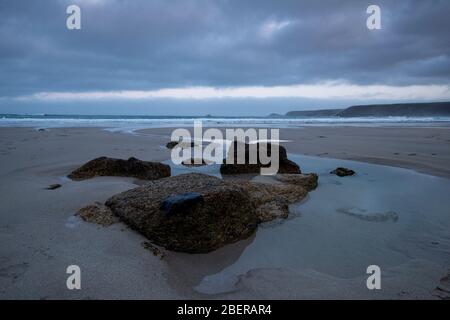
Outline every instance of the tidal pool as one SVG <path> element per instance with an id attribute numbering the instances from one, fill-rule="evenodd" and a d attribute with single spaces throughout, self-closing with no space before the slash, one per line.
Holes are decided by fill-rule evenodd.
<path id="1" fill-rule="evenodd" d="M 350 278 L 366 275 L 366 268 L 370 265 L 378 265 L 382 270 L 402 264 L 415 259 L 423 259 L 446 267 L 450 266 L 450 180 L 418 173 L 411 170 L 352 161 L 289 154 L 289 158 L 299 164 L 303 172 L 314 172 L 319 174 L 319 187 L 300 203 L 290 206 L 290 217 L 286 220 L 278 220 L 261 225 L 252 241 L 248 244 L 236 260 L 219 272 L 207 275 L 193 288 L 199 293 L 213 294 L 233 291 L 240 275 L 252 270 L 264 268 L 286 268 L 302 270 L 309 269 L 341 278 Z M 218 164 L 192 168 L 172 165 L 173 175 L 195 171 L 220 176 Z M 347 177 L 337 177 L 329 172 L 339 166 L 347 167 L 356 171 L 356 175 Z"/>

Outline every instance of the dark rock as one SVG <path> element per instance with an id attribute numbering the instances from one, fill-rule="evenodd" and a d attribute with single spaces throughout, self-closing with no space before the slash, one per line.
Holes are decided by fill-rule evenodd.
<path id="1" fill-rule="evenodd" d="M 280 174 L 301 174 L 301 171 L 299 165 L 292 161 L 287 159 L 280 161 L 280 164 L 278 172 Z"/>
<path id="2" fill-rule="evenodd" d="M 355 171 L 343 167 L 339 167 L 329 173 L 334 174 L 340 177 L 349 176 L 351 176 L 355 174 Z"/>
<path id="3" fill-rule="evenodd" d="M 194 192 L 188 192 L 190 193 L 185 193 L 167 197 L 161 203 L 160 209 L 164 211 L 167 216 L 178 214 L 182 214 L 184 212 L 191 211 L 192 207 L 198 204 L 203 202 L 203 197 L 200 193 Z"/>
<path id="4" fill-rule="evenodd" d="M 177 146 L 184 148 L 191 148 L 195 147 L 195 143 L 193 142 L 174 141 L 173 141 L 171 141 L 167 143 L 166 146 L 168 149 L 172 149 L 176 147 Z"/>
<path id="5" fill-rule="evenodd" d="M 141 233 L 154 243 L 170 250 L 194 253 L 208 252 L 230 243 L 249 237 L 256 229 L 258 221 L 255 208 L 247 191 L 241 186 L 227 183 L 218 178 L 202 174 L 191 173 L 149 182 L 145 185 L 116 195 L 106 201 L 106 205 L 127 224 Z M 202 196 L 203 201 L 198 201 L 199 196 L 193 197 L 195 205 L 179 206 L 179 214 L 167 215 L 161 204 L 170 196 L 182 195 L 186 193 L 186 190 Z M 183 201 L 174 203 L 184 203 Z"/>
<path id="6" fill-rule="evenodd" d="M 303 199 L 309 191 L 317 187 L 317 175 L 313 174 L 308 175 L 294 174 L 267 176 L 258 176 L 259 180 L 251 181 L 225 181 L 213 176 L 197 173 L 191 173 L 149 182 L 142 186 L 116 195 L 107 200 L 106 205 L 111 209 L 113 213 L 130 226 L 144 235 L 152 242 L 170 250 L 194 253 L 209 252 L 230 243 L 249 237 L 256 229 L 258 223 L 269 221 L 278 218 L 287 218 L 289 211 L 289 204 Z"/>
<path id="7" fill-rule="evenodd" d="M 258 143 L 256 144 L 257 160 L 255 164 L 250 164 L 250 155 L 251 145 L 242 142 L 234 141 L 233 145 L 231 146 L 227 156 L 220 168 L 221 174 L 237 174 L 256 173 L 260 173 L 262 167 L 270 167 L 270 164 L 264 165 L 261 162 L 259 156 L 259 150 L 263 145 L 267 145 L 267 151 L 265 153 L 269 157 L 271 157 L 271 143 L 264 144 Z M 287 151 L 281 144 L 278 149 L 279 155 L 279 168 L 278 173 L 295 174 L 301 174 L 300 167 L 295 163 L 287 158 Z M 245 151 L 245 164 L 237 164 L 237 157 L 239 145 L 244 145 Z"/>
<path id="8" fill-rule="evenodd" d="M 154 180 L 170 176 L 171 172 L 170 166 L 157 162 L 142 161 L 133 157 L 132 157 L 127 160 L 117 159 L 105 157 L 100 157 L 88 162 L 68 175 L 68 177 L 74 180 L 82 180 L 98 176 L 113 176 L 132 177 L 144 180 Z"/>
<path id="9" fill-rule="evenodd" d="M 57 189 L 61 187 L 61 184 L 53 184 L 49 185 L 46 189 L 49 190 L 53 190 Z"/>
<path id="10" fill-rule="evenodd" d="M 189 167 L 195 167 L 202 166 L 210 164 L 204 159 L 203 158 L 198 161 L 195 160 L 197 159 L 192 158 L 190 159 L 184 160 L 182 163 L 182 165 Z M 199 163 L 196 163 L 197 162 Z"/>
<path id="11" fill-rule="evenodd" d="M 177 146 L 179 142 L 177 141 L 171 141 L 167 143 L 166 146 L 168 149 L 172 149 L 176 146 Z"/>

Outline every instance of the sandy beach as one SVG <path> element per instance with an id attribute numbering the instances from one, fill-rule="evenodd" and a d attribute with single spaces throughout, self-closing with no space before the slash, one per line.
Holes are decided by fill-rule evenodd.
<path id="1" fill-rule="evenodd" d="M 191 317 L 304 314 L 297 300 L 450 300 L 450 82 L 449 1 L 386 1 L 367 3 L 355 0 L 335 1 L 200 1 L 121 0 L 117 1 L 0 1 L 0 300 L 147 300 L 146 311 L 181 318 Z M 313 310 L 336 312 L 335 308 L 319 308 L 313 303 Z M 290 300 L 282 305 L 268 300 Z M 345 313 L 354 313 L 353 305 Z"/>
<path id="2" fill-rule="evenodd" d="M 450 127 L 446 126 L 438 127 L 419 127 L 359 126 L 307 126 L 300 128 L 289 128 L 280 130 L 280 139 L 290 141 L 283 144 L 287 148 L 288 152 L 321 157 L 361 161 L 366 162 L 412 169 L 420 172 L 450 178 L 450 172 Z M 169 139 L 172 131 L 169 127 L 140 130 L 144 133 L 162 135 Z"/>
<path id="3" fill-rule="evenodd" d="M 381 298 L 414 298 L 435 299 L 434 290 L 446 274 L 449 261 L 449 230 L 439 230 L 431 241 L 439 244 L 429 250 L 423 248 L 420 235 L 414 235 L 414 245 L 404 240 L 408 251 L 396 259 L 392 248 L 393 261 L 384 272 L 389 280 L 380 292 L 369 291 L 365 286 L 366 270 L 346 272 L 340 264 L 336 266 L 340 271 L 326 273 L 333 259 L 343 259 L 338 255 L 328 257 L 329 261 L 318 261 L 317 266 L 305 264 L 305 269 L 291 267 L 253 268 L 241 274 L 230 291 L 226 280 L 221 284 L 226 288 L 222 291 L 215 278 L 212 285 L 207 276 L 215 275 L 230 267 L 237 268 L 252 250 L 264 234 L 281 232 L 276 223 L 260 228 L 254 236 L 207 254 L 189 254 L 166 251 L 164 258 L 155 256 L 141 245 L 146 239 L 120 222 L 106 228 L 85 222 L 73 215 L 79 208 L 97 201 L 102 202 L 114 194 L 133 188 L 142 183 L 131 178 L 103 177 L 80 181 L 72 181 L 65 176 L 87 161 L 100 156 L 106 156 L 125 159 L 131 156 L 150 161 L 166 161 L 170 159 L 170 150 L 164 147 L 170 138 L 171 128 L 147 129 L 134 134 L 111 132 L 97 128 L 58 128 L 39 131 L 33 128 L 0 128 L 0 174 L 2 182 L 0 196 L 0 299 L 129 299 L 238 298 L 247 299 L 288 298 L 351 298 L 358 299 Z M 291 154 L 373 163 L 409 169 L 397 173 L 409 178 L 417 175 L 425 184 L 447 187 L 450 174 L 450 128 L 370 127 L 306 127 L 295 129 L 282 129 L 280 138 L 292 141 L 284 144 Z M 294 216 L 281 226 L 289 227 L 291 222 L 307 224 L 300 227 L 308 234 L 308 227 L 317 224 L 309 221 L 315 217 L 306 213 L 318 210 L 316 195 L 320 195 L 321 184 L 298 208 L 303 214 Z M 82 290 L 68 290 L 66 286 L 66 267 L 73 264 L 79 265 L 82 271 Z M 322 250 L 318 243 L 307 243 L 306 238 L 304 250 Z M 323 189 L 332 181 L 327 175 L 325 164 L 319 176 L 324 175 Z M 438 210 L 435 222 L 440 220 L 445 226 L 450 219 Z M 401 232 L 405 239 L 414 234 L 406 226 Z M 367 169 L 370 175 L 386 167 L 374 166 Z M 319 158 L 305 158 L 312 169 Z M 55 190 L 46 190 L 47 186 L 57 183 L 63 186 Z M 352 252 L 358 257 L 365 249 L 358 248 Z M 358 220 L 362 228 L 374 226 Z M 332 252 L 339 248 L 322 249 Z M 387 223 L 383 228 L 393 228 Z M 361 232 L 361 239 L 367 237 Z"/>

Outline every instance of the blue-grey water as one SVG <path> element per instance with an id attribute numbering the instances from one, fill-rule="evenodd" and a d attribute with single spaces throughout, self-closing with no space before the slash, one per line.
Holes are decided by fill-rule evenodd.
<path id="1" fill-rule="evenodd" d="M 329 159 L 297 155 L 289 155 L 291 159 L 300 164 L 304 172 L 315 172 L 319 174 L 319 186 L 302 202 L 291 206 L 289 219 L 263 224 L 258 230 L 255 237 L 235 262 L 217 273 L 206 276 L 195 289 L 203 293 L 217 293 L 232 290 L 239 276 L 253 269 L 266 268 L 277 268 L 310 269 L 342 278 L 351 278 L 365 274 L 367 266 L 373 264 L 379 265 L 382 270 L 400 265 L 414 259 L 424 259 L 446 267 L 450 265 L 450 180 L 417 173 L 411 170 L 344 160 Z M 173 173 L 178 174 L 195 171 L 220 176 L 218 165 L 190 168 L 173 165 Z M 338 166 L 345 166 L 353 169 L 358 173 L 354 176 L 341 178 L 329 173 Z"/>

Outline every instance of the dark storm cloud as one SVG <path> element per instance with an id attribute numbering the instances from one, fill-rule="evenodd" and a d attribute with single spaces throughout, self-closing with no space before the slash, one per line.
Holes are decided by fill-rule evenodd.
<path id="1" fill-rule="evenodd" d="M 356 84 L 377 84 L 400 85 L 423 84 L 448 84 L 450 73 L 450 43 L 448 39 L 450 4 L 448 0 L 438 1 L 282 1 L 142 0 L 50 1 L 0 0 L 0 96 L 6 97 L 27 95 L 42 91 L 145 90 L 172 87 L 201 86 L 267 86 L 299 84 L 341 79 Z M 66 6 L 77 3 L 82 9 L 82 30 L 70 31 L 66 29 Z M 382 10 L 382 30 L 371 31 L 366 28 L 366 9 L 369 4 L 379 4 Z"/>

